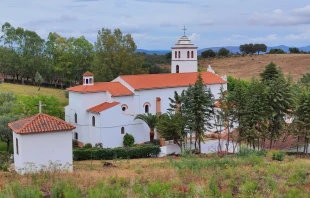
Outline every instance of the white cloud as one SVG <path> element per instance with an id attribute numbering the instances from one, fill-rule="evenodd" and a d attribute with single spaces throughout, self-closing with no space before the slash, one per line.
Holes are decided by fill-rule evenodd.
<path id="1" fill-rule="evenodd" d="M 192 41 L 199 41 L 200 39 L 200 34 L 194 33 L 192 33 L 188 38 Z"/>
<path id="2" fill-rule="evenodd" d="M 294 9 L 288 12 L 284 12 L 284 11 L 280 9 L 276 9 L 274 10 L 270 13 L 263 13 L 265 14 L 255 12 L 249 19 L 249 23 L 253 25 L 257 25 L 278 26 L 294 26 L 299 25 L 310 24 L 310 5 L 302 8 L 300 8 Z"/>

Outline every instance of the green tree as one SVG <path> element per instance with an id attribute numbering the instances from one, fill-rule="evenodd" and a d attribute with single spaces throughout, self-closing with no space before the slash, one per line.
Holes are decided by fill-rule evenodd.
<path id="1" fill-rule="evenodd" d="M 160 116 L 159 123 L 158 121 L 157 132 L 161 135 L 159 136 L 168 140 L 174 140 L 175 143 L 180 147 L 182 151 L 185 146 L 186 136 L 187 134 L 185 130 L 185 122 L 180 112 L 168 112 Z"/>
<path id="2" fill-rule="evenodd" d="M 257 52 L 259 54 L 261 52 L 266 52 L 267 50 L 267 46 L 264 44 L 254 44 L 252 52 L 253 53 Z"/>
<path id="3" fill-rule="evenodd" d="M 38 91 L 40 91 L 40 87 L 43 82 L 43 79 L 39 72 L 36 72 L 35 79 L 36 86 L 37 84 L 39 88 L 38 87 Z"/>
<path id="4" fill-rule="evenodd" d="M 216 53 L 211 49 L 207 49 L 209 50 L 206 50 L 201 53 L 201 57 L 204 58 L 212 58 L 216 56 Z"/>
<path id="5" fill-rule="evenodd" d="M 204 142 L 204 132 L 210 130 L 214 126 L 210 123 L 214 116 L 214 99 L 210 89 L 206 89 L 201 76 L 201 73 L 198 73 L 197 79 L 194 86 L 189 86 L 185 93 L 184 98 L 184 105 L 182 106 L 182 110 L 184 113 L 184 117 L 186 122 L 186 126 L 189 131 L 193 131 L 195 134 L 195 149 L 197 149 L 197 142 L 198 144 L 198 149 L 201 153 L 201 142 Z"/>
<path id="6" fill-rule="evenodd" d="M 172 52 L 168 52 L 165 56 L 166 60 L 170 61 L 172 57 Z"/>
<path id="7" fill-rule="evenodd" d="M 276 64 L 275 64 L 272 62 L 266 66 L 264 71 L 261 73 L 260 74 L 261 80 L 264 82 L 271 81 L 279 77 L 280 73 L 279 69 L 277 68 Z"/>
<path id="8" fill-rule="evenodd" d="M 302 78 L 298 81 L 298 83 L 300 86 L 308 88 L 310 91 L 310 73 L 305 73 L 307 74 L 303 74 Z"/>
<path id="9" fill-rule="evenodd" d="M 147 71 L 142 67 L 143 63 L 143 58 L 136 52 L 136 45 L 133 39 L 130 34 L 123 35 L 120 29 L 115 29 L 113 33 L 108 29 L 104 28 L 98 32 L 97 40 L 95 44 L 95 56 L 94 65 L 92 70 L 96 76 L 99 81 L 110 81 L 119 76 L 120 75 L 124 75 L 146 73 Z"/>
<path id="10" fill-rule="evenodd" d="M 286 52 L 281 49 L 270 49 L 269 54 L 286 54 Z"/>
<path id="11" fill-rule="evenodd" d="M 7 152 L 9 152 L 10 145 L 12 141 L 12 137 L 13 138 L 11 129 L 8 127 L 8 123 L 12 122 L 19 119 L 21 116 L 18 114 L 14 114 L 10 111 L 15 107 L 16 97 L 11 93 L 1 93 L 0 91 L 0 140 L 6 143 L 7 147 Z"/>
<path id="12" fill-rule="evenodd" d="M 290 53 L 293 54 L 299 54 L 300 52 L 300 50 L 298 48 L 294 47 L 293 48 L 289 48 Z"/>
<path id="13" fill-rule="evenodd" d="M 60 100 L 53 96 L 38 95 L 36 96 L 26 96 L 20 95 L 19 94 L 17 102 L 16 100 L 16 106 L 12 109 L 12 113 L 13 113 L 17 115 L 23 114 L 27 116 L 31 116 L 36 114 L 39 113 L 38 107 L 39 101 L 40 101 L 47 106 L 42 107 L 42 113 L 43 113 L 56 117 L 63 119 L 64 119 L 63 107 L 61 107 L 61 105 Z"/>
<path id="14" fill-rule="evenodd" d="M 150 129 L 150 142 L 152 143 L 154 139 L 154 132 L 156 127 L 158 123 L 159 118 L 158 115 L 152 115 L 151 113 L 147 113 L 145 114 L 140 114 L 136 115 L 135 119 L 133 120 L 141 120 L 143 121 L 147 124 Z"/>
<path id="15" fill-rule="evenodd" d="M 218 55 L 221 56 L 227 56 L 231 53 L 230 52 L 229 50 L 225 48 L 221 48 L 218 52 Z"/>
<path id="16" fill-rule="evenodd" d="M 284 116 L 289 115 L 292 109 L 293 111 L 295 103 L 295 99 L 293 94 L 292 87 L 289 81 L 285 79 L 282 73 L 280 73 L 279 77 L 272 80 L 268 82 L 267 86 L 269 90 L 268 93 L 268 113 L 269 111 L 268 118 L 268 129 L 270 144 L 270 148 L 272 147 L 272 143 L 283 134 L 281 132 L 283 131 L 285 124 Z"/>
<path id="17" fill-rule="evenodd" d="M 295 134 L 298 138 L 298 140 L 303 140 L 304 144 L 304 153 L 308 153 L 309 142 L 310 136 L 310 91 L 306 89 L 304 89 L 302 93 L 298 99 L 298 105 L 296 111 L 295 117 L 293 123 L 297 130 L 296 130 Z"/>

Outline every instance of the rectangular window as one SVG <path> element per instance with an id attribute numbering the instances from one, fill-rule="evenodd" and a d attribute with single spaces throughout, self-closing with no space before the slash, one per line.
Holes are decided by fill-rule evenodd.
<path id="1" fill-rule="evenodd" d="M 18 139 L 16 137 L 16 154 L 19 154 L 19 148 L 18 143 Z"/>
<path id="2" fill-rule="evenodd" d="M 78 133 L 75 132 L 74 135 L 75 140 L 78 140 Z"/>

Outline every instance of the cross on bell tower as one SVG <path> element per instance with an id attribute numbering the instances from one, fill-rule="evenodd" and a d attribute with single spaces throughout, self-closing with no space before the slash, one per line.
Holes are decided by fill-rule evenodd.
<path id="1" fill-rule="evenodd" d="M 42 113 L 42 107 L 47 105 L 41 103 L 43 102 L 40 101 L 38 102 L 40 103 L 34 106 L 39 106 L 39 113 Z"/>
<path id="2" fill-rule="evenodd" d="M 184 35 L 185 37 L 185 32 L 187 29 L 186 30 L 185 25 L 183 29 L 182 30 L 184 31 Z"/>

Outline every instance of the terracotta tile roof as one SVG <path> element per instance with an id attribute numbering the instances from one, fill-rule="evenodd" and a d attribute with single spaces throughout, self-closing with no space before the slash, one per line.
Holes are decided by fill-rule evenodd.
<path id="1" fill-rule="evenodd" d="M 220 101 L 218 101 L 214 104 L 216 108 L 220 108 Z"/>
<path id="2" fill-rule="evenodd" d="M 67 88 L 68 92 L 69 91 L 84 93 L 91 93 L 108 91 L 112 96 L 117 96 L 132 95 L 133 93 L 119 82 L 95 82 L 94 85 L 80 85 L 73 87 Z"/>
<path id="3" fill-rule="evenodd" d="M 176 87 L 185 87 L 191 84 L 193 85 L 197 79 L 198 72 L 193 72 L 189 73 L 180 73 L 158 74 L 154 74 L 134 75 L 120 76 L 120 77 L 136 90 L 149 89 L 161 88 Z M 210 72 L 201 72 L 204 83 L 205 84 L 223 84 L 227 82 L 222 79 L 222 78 Z"/>
<path id="4" fill-rule="evenodd" d="M 88 71 L 84 73 L 83 76 L 94 76 L 94 74 Z"/>
<path id="5" fill-rule="evenodd" d="M 33 116 L 19 120 L 9 123 L 8 126 L 16 133 L 20 134 L 41 133 L 47 132 L 66 131 L 70 131 L 76 128 L 75 126 L 71 125 L 60 119 L 55 117 L 50 116 L 45 114 L 40 113 Z"/>
<path id="6" fill-rule="evenodd" d="M 99 113 L 105 110 L 115 106 L 121 103 L 117 102 L 113 102 L 111 103 L 105 102 L 103 103 L 102 103 L 98 105 L 88 109 L 87 111 L 95 113 Z"/>

